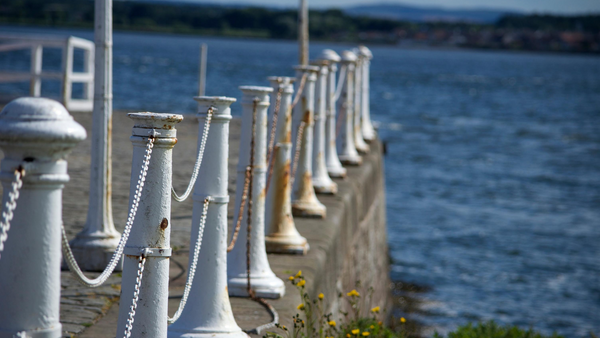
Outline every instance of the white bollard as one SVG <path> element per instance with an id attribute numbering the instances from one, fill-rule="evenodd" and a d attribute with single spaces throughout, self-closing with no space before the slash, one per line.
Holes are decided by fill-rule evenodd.
<path id="1" fill-rule="evenodd" d="M 375 131 L 371 122 L 370 115 L 370 61 L 373 56 L 371 51 L 365 45 L 359 46 L 360 53 L 362 57 L 362 88 L 361 86 L 362 94 L 362 132 L 364 139 L 368 141 L 372 141 L 375 137 Z"/>
<path id="2" fill-rule="evenodd" d="M 325 152 L 326 140 L 325 136 L 327 100 L 327 84 L 329 70 L 328 61 L 320 59 L 313 64 L 320 68 L 318 73 L 315 91 L 316 99 L 314 121 L 314 131 L 313 154 L 312 168 L 313 172 L 313 186 L 316 193 L 327 194 L 336 194 L 338 189 L 337 184 L 331 180 L 328 173 L 326 163 Z"/>
<path id="3" fill-rule="evenodd" d="M 5 156 L 1 163 L 0 179 L 4 187 L 2 206 L 6 205 L 16 169 L 25 163 L 25 174 L 16 207 L 0 261 L 0 331 L 0 337 L 34 337 L 55 338 L 62 336 L 62 328 L 59 318 L 60 294 L 62 198 L 62 188 L 68 180 L 66 156 L 86 135 L 84 128 L 74 121 L 65 108 L 58 102 L 43 98 L 19 98 L 7 104 L 0 114 L 0 144 Z"/>
<path id="4" fill-rule="evenodd" d="M 265 191 L 267 165 L 266 161 L 267 119 L 267 109 L 269 105 L 269 94 L 273 91 L 270 87 L 248 86 L 243 86 L 239 88 L 243 93 L 241 104 L 243 109 L 239 159 L 237 170 L 236 195 L 234 214 L 234 227 L 239 213 L 244 185 L 246 168 L 251 165 L 250 157 L 252 133 L 253 110 L 256 104 L 256 116 L 254 144 L 254 161 L 253 165 L 251 222 L 250 269 L 251 286 L 257 296 L 264 298 L 281 298 L 285 292 L 285 287 L 283 281 L 274 275 L 270 267 L 266 254 L 264 233 L 265 221 Z M 243 211 L 243 217 L 236 245 L 228 256 L 228 286 L 230 296 L 248 297 L 247 264 L 247 215 L 248 201 Z"/>
<path id="5" fill-rule="evenodd" d="M 272 97 L 277 95 L 278 90 L 282 90 L 281 95 L 280 111 L 278 115 L 275 138 L 275 143 L 272 156 L 274 161 L 271 180 L 268 188 L 266 200 L 266 235 L 265 239 L 266 249 L 268 253 L 306 254 L 309 248 L 307 240 L 299 234 L 296 228 L 292 214 L 291 199 L 291 185 L 290 176 L 291 172 L 292 148 L 291 128 L 292 120 L 291 107 L 293 91 L 293 78 L 285 77 L 268 77 L 274 90 Z"/>
<path id="6" fill-rule="evenodd" d="M 355 55 L 357 55 L 357 61 L 354 73 L 355 84 L 354 91 L 354 101 L 353 105 L 354 109 L 354 135 L 355 145 L 358 151 L 362 153 L 368 153 L 370 148 L 368 144 L 364 141 L 362 133 L 362 124 L 361 122 L 362 116 L 362 58 L 357 47 L 354 50 Z"/>
<path id="7" fill-rule="evenodd" d="M 199 178 L 196 182 L 193 197 L 194 203 L 190 247 L 189 270 L 190 272 L 205 200 L 209 195 L 212 199 L 208 206 L 205 226 L 196 268 L 196 272 L 186 305 L 177 321 L 168 327 L 168 337 L 225 338 L 246 338 L 247 336 L 238 326 L 233 316 L 227 289 L 227 209 L 229 198 L 227 189 L 228 181 L 229 123 L 231 119 L 230 106 L 237 99 L 226 97 L 212 97 L 202 96 L 194 98 L 198 103 L 199 134 L 198 143 L 199 148 L 209 107 L 216 108 L 211 120 L 210 132 L 207 137 L 203 162 L 199 172 Z"/>
<path id="8" fill-rule="evenodd" d="M 338 101 L 338 109 L 343 118 L 342 122 L 343 124 L 340 136 L 337 143 L 338 147 L 339 158 L 342 163 L 348 165 L 360 165 L 362 162 L 362 158 L 358 153 L 354 141 L 354 123 L 353 116 L 354 110 L 353 106 L 354 90 L 354 74 L 357 57 L 352 51 L 344 51 L 342 54 L 342 58 L 341 63 L 346 66 L 346 78 L 342 92 Z"/>
<path id="9" fill-rule="evenodd" d="M 314 123 L 314 96 L 316 75 L 320 67 L 310 66 L 295 66 L 297 73 L 298 84 L 304 73 L 307 74 L 305 86 L 301 94 L 300 100 L 294 108 L 292 120 L 292 137 L 293 147 L 292 156 L 295 156 L 298 145 L 297 141 L 299 130 L 299 126 L 303 123 L 304 127 L 301 140 L 299 140 L 301 144 L 297 163 L 293 162 L 297 159 L 293 158 L 292 167 L 296 167 L 293 185 L 292 196 L 292 211 L 294 216 L 305 217 L 312 217 L 325 218 L 326 212 L 326 208 L 316 197 L 313 185 L 312 176 L 313 127 Z"/>
<path id="10" fill-rule="evenodd" d="M 336 81 L 337 63 L 339 63 L 341 59 L 339 55 L 330 49 L 324 50 L 319 58 L 329 62 L 329 69 L 327 89 L 327 110 L 326 133 L 326 152 L 325 150 L 327 170 L 330 177 L 342 178 L 346 176 L 346 170 L 342 165 L 338 157 L 336 146 L 337 121 L 336 118 Z M 342 86 L 344 84 L 340 83 L 338 85 Z"/>
<path id="11" fill-rule="evenodd" d="M 129 324 L 130 309 L 135 293 L 139 295 L 137 303 L 131 337 L 148 337 L 163 338 L 167 337 L 169 259 L 171 255 L 170 240 L 171 189 L 172 183 L 172 150 L 177 141 L 175 125 L 183 119 L 182 115 L 149 113 L 131 113 L 127 115 L 134 121 L 131 139 L 133 146 L 133 152 L 129 207 L 133 205 L 136 186 L 146 151 L 149 137 L 154 137 L 154 144 L 145 181 L 139 202 L 137 215 L 133 223 L 128 241 L 124 249 L 124 255 L 117 337 L 121 337 Z M 139 292 L 135 286 L 142 252 L 146 260 Z"/>

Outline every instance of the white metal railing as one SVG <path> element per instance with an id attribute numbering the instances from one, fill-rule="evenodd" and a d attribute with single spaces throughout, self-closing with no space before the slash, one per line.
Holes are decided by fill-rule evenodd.
<path id="1" fill-rule="evenodd" d="M 70 112 L 91 112 L 93 108 L 94 83 L 94 54 L 95 44 L 91 41 L 71 36 L 66 38 L 53 36 L 8 35 L 0 34 L 0 52 L 4 52 L 20 50 L 31 49 L 31 63 L 30 72 L 0 71 L 0 83 L 30 81 L 30 96 L 37 97 L 41 96 L 41 85 L 43 79 L 57 80 L 61 81 L 61 101 Z M 62 52 L 62 62 L 61 71 L 42 71 L 43 48 L 60 48 Z M 75 48 L 83 49 L 84 53 L 83 72 L 73 72 L 73 57 Z M 83 99 L 72 99 L 72 83 L 83 83 Z"/>

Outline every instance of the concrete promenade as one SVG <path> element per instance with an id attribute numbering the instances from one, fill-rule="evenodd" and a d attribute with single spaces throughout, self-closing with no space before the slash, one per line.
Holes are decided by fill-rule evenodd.
<path id="1" fill-rule="evenodd" d="M 365 304 L 365 308 L 378 305 L 383 308 L 388 305 L 389 281 L 385 218 L 385 194 L 381 145 L 376 141 L 371 144 L 372 152 L 364 157 L 364 164 L 359 167 L 348 167 L 348 179 L 335 181 L 339 184 L 339 193 L 335 196 L 319 195 L 319 199 L 327 206 L 327 218 L 323 220 L 295 218 L 297 230 L 310 242 L 310 250 L 307 256 L 269 255 L 272 270 L 286 282 L 286 295 L 282 299 L 268 301 L 278 310 L 282 325 L 291 326 L 291 317 L 298 312 L 296 308 L 301 301 L 297 290 L 287 281 L 287 277 L 301 270 L 306 278 L 308 293 L 314 297 L 322 291 L 329 309 L 335 313 L 346 305 L 338 299 L 338 294 L 353 289 L 356 280 L 361 280 L 365 291 L 368 286 L 375 287 L 372 304 Z M 120 290 L 120 274 L 115 273 L 104 286 L 94 289 L 85 288 L 72 278 L 69 271 L 62 271 L 61 318 L 65 337 L 115 337 L 116 331 Z M 86 219 L 89 189 L 91 113 L 74 113 L 74 117 L 88 132 L 88 138 L 78 146 L 68 158 L 70 181 L 64 189 L 63 200 L 63 219 L 70 239 L 82 229 Z M 112 197 L 115 226 L 122 232 L 126 220 L 130 186 L 132 147 L 130 139 L 132 123 L 123 112 L 115 112 L 113 118 L 113 178 Z M 192 199 L 181 203 L 173 201 L 172 212 L 171 244 L 174 250 L 171 260 L 169 314 L 174 313 L 180 301 L 186 278 L 192 211 Z M 178 144 L 174 147 L 173 166 L 173 182 L 177 192 L 183 192 L 190 179 L 196 155 L 198 125 L 195 116 L 189 114 L 177 127 Z M 271 321 L 270 314 L 260 305 L 245 298 L 231 298 L 234 315 L 240 328 L 249 329 Z M 233 119 L 230 129 L 229 177 L 229 192 L 231 200 L 229 211 L 230 229 L 232 222 L 236 164 L 238 156 L 240 127 L 240 119 Z M 239 115 L 239 104 L 231 108 Z"/>

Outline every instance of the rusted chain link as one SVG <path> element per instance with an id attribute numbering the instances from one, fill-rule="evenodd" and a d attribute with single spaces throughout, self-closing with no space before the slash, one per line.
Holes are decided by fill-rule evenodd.
<path id="1" fill-rule="evenodd" d="M 213 114 L 216 108 L 210 106 L 207 111 L 206 123 L 205 123 L 200 145 L 197 156 L 193 171 L 192 176 L 184 194 L 180 196 L 177 194 L 173 186 L 171 188 L 172 198 L 179 202 L 185 201 L 189 196 L 193 189 L 198 176 L 199 170 L 201 166 L 202 161 L 210 126 Z"/>
<path id="2" fill-rule="evenodd" d="M 22 187 L 23 183 L 22 179 L 25 175 L 25 170 L 23 166 L 19 166 L 14 172 L 13 182 L 11 182 L 11 186 L 12 190 L 8 194 L 8 200 L 5 205 L 5 211 L 2 212 L 2 219 L 0 222 L 0 257 L 1 259 L 1 254 L 4 249 L 4 243 L 8 237 L 8 231 L 10 230 L 11 222 L 14 216 L 14 211 L 17 205 L 17 201 L 20 195 L 20 190 Z"/>
<path id="3" fill-rule="evenodd" d="M 138 268 L 136 282 L 134 290 L 134 294 L 132 300 L 124 334 L 124 338 L 130 338 L 132 330 L 139 297 L 140 290 L 146 258 L 144 255 L 140 255 L 138 264 Z"/>
<path id="4" fill-rule="evenodd" d="M 265 191 L 268 193 L 271 179 L 273 173 L 275 160 L 275 156 L 277 156 L 277 154 L 280 148 L 276 145 L 273 151 L 273 155 L 270 162 L 269 162 L 267 178 L 266 183 Z"/>
<path id="5" fill-rule="evenodd" d="M 299 100 L 302 95 L 306 82 L 308 75 L 309 74 L 305 72 L 302 77 L 296 94 L 293 101 L 291 107 L 290 105 L 290 110 L 293 110 L 296 105 L 299 101 Z"/>
<path id="6" fill-rule="evenodd" d="M 275 107 L 274 107 L 272 124 L 271 125 L 269 144 L 267 150 L 267 159 L 269 160 L 269 164 L 272 160 L 272 154 L 275 138 L 276 128 L 281 104 L 281 100 L 284 87 L 280 86 L 277 93 Z"/>
<path id="7" fill-rule="evenodd" d="M 70 270 L 79 282 L 88 287 L 94 288 L 103 284 L 113 272 L 120 259 L 129 236 L 133 223 L 136 216 L 141 196 L 142 190 L 144 186 L 154 143 L 154 136 L 149 136 L 147 145 L 141 170 L 135 191 L 126 225 L 118 245 L 108 265 L 98 278 L 92 279 L 87 278 L 83 273 L 77 263 L 70 247 L 64 226 L 61 222 L 62 240 L 62 251 L 68 266 Z"/>
<path id="8" fill-rule="evenodd" d="M 298 130 L 296 140 L 296 147 L 293 160 L 293 165 L 292 172 L 290 180 L 292 186 L 293 186 L 295 179 L 297 169 L 298 165 L 299 156 L 302 146 L 302 139 L 304 130 L 306 125 L 306 121 L 301 121 L 300 125 L 298 126 Z"/>
<path id="9" fill-rule="evenodd" d="M 212 197 L 209 196 L 204 199 L 202 212 L 199 224 L 199 228 L 193 253 L 193 258 L 186 281 L 183 295 L 177 310 L 172 318 L 167 317 L 168 324 L 171 324 L 178 320 L 180 316 L 186 305 L 193 282 L 196 271 L 198 260 L 199 255 L 202 243 L 204 229 L 205 229 L 208 207 L 211 200 L 212 202 Z"/>

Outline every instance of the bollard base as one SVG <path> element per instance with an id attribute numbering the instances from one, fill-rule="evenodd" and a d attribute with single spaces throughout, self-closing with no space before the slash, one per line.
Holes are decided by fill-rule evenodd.
<path id="1" fill-rule="evenodd" d="M 120 236 L 116 238 L 101 239 L 97 238 L 85 238 L 77 237 L 69 243 L 70 245 L 74 256 L 82 271 L 103 271 L 109 263 L 115 251 L 120 238 Z M 123 258 L 121 257 L 114 271 L 122 271 L 123 263 Z M 67 270 L 69 269 L 63 258 L 62 270 Z"/>
<path id="2" fill-rule="evenodd" d="M 16 337 L 39 338 L 57 338 L 62 337 L 62 323 L 53 323 L 51 328 L 41 328 L 33 329 L 29 331 L 24 330 L 18 331 L 11 330 L 11 331 L 0 329 L 0 338 L 12 338 Z"/>
<path id="3" fill-rule="evenodd" d="M 174 330 L 169 327 L 167 337 L 170 338 L 250 338 L 247 334 L 239 329 L 239 327 L 237 331 L 226 332 L 228 331 L 212 330 L 209 328 L 204 328 L 200 327 L 192 329 L 186 330 Z"/>
<path id="4" fill-rule="evenodd" d="M 299 201 L 292 201 L 292 215 L 295 217 L 321 218 L 326 218 L 326 207 L 318 201 L 311 202 Z"/>
<path id="5" fill-rule="evenodd" d="M 341 167 L 327 167 L 327 170 L 330 177 L 335 178 L 345 178 L 347 174 L 347 170 L 344 168 L 340 166 Z"/>
<path id="6" fill-rule="evenodd" d="M 261 298 L 276 299 L 283 297 L 285 293 L 285 286 L 283 281 L 274 275 L 270 276 L 253 277 L 251 273 L 250 284 L 256 296 Z M 241 276 L 228 279 L 228 285 L 229 295 L 233 297 L 249 297 L 247 290 L 248 283 L 247 281 L 247 277 L 245 274 Z"/>
<path id="7" fill-rule="evenodd" d="M 274 236 L 270 235 L 265 237 L 265 241 L 266 249 L 267 253 L 285 254 L 306 255 L 310 247 L 305 237 L 299 236 Z"/>
<path id="8" fill-rule="evenodd" d="M 327 194 L 334 195 L 337 193 L 338 189 L 337 185 L 335 182 L 331 182 L 328 184 L 319 184 L 318 182 L 314 181 L 313 180 L 313 185 L 314 189 L 317 194 Z"/>
<path id="9" fill-rule="evenodd" d="M 339 158 L 341 163 L 345 165 L 357 166 L 362 164 L 362 157 L 357 155 L 356 156 L 348 155 L 340 155 Z"/>
<path id="10" fill-rule="evenodd" d="M 364 140 L 360 139 L 357 138 L 357 142 L 355 142 L 356 148 L 358 152 L 362 154 L 366 154 L 369 153 L 370 149 L 370 147 Z"/>

